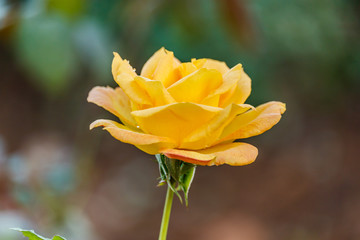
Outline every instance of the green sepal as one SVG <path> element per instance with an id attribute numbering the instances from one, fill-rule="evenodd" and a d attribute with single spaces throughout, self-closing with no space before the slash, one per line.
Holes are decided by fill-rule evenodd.
<path id="1" fill-rule="evenodd" d="M 55 236 L 51 239 L 43 237 L 37 234 L 32 230 L 25 230 L 18 228 L 10 228 L 13 230 L 21 232 L 24 236 L 29 238 L 29 240 L 66 240 L 66 239 L 62 237 L 57 235 Z"/>
<path id="2" fill-rule="evenodd" d="M 180 176 L 180 173 L 181 161 L 169 158 L 163 155 L 164 157 L 166 167 L 167 166 L 170 176 L 176 180 L 178 180 Z"/>
<path id="3" fill-rule="evenodd" d="M 158 186 L 161 186 L 167 183 L 169 187 L 178 197 L 182 204 L 182 198 L 178 191 L 183 191 L 185 200 L 186 206 L 188 206 L 188 200 L 189 190 L 195 174 L 196 165 L 181 161 L 182 160 L 173 159 L 169 158 L 162 154 L 155 155 L 159 165 L 160 179 Z"/>
<path id="4" fill-rule="evenodd" d="M 159 165 L 160 179 L 158 186 L 161 186 L 165 184 L 165 182 L 166 182 L 171 190 L 176 194 L 182 204 L 182 198 L 177 189 L 176 184 L 177 186 L 176 181 L 171 173 L 175 173 L 174 172 L 176 168 L 173 161 L 169 161 L 169 160 L 166 156 L 159 154 L 155 155 Z"/>
<path id="5" fill-rule="evenodd" d="M 184 193 L 185 201 L 187 207 L 188 205 L 188 200 L 189 190 L 193 181 L 195 175 L 196 165 L 191 164 L 187 163 L 183 163 L 181 170 L 181 174 L 179 180 L 179 184 L 181 188 Z"/>

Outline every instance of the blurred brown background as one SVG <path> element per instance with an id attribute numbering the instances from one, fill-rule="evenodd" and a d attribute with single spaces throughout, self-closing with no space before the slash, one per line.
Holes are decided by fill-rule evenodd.
<path id="1" fill-rule="evenodd" d="M 288 109 L 280 123 L 270 131 L 260 136 L 246 140 L 259 148 L 259 156 L 255 163 L 244 167 L 199 167 L 190 194 L 190 204 L 188 209 L 175 198 L 168 238 L 174 240 L 186 239 L 209 240 L 353 240 L 360 239 L 360 107 L 359 103 L 360 71 L 360 6 L 358 1 L 314 0 L 224 0 L 185 0 L 181 1 L 147 0 L 122 1 L 118 0 L 24 0 L 12 1 L 0 0 L 0 240 L 21 240 L 20 235 L 7 228 L 14 227 L 33 229 L 46 236 L 61 234 L 69 240 L 112 240 L 121 239 L 140 240 L 157 239 L 165 194 L 165 187 L 157 188 L 158 167 L 153 158 L 132 146 L 121 143 L 99 129 L 89 132 L 89 122 L 99 118 L 116 119 L 101 108 L 86 102 L 87 93 L 95 85 L 115 86 L 110 70 L 112 51 L 117 51 L 139 71 L 146 60 L 156 50 L 163 46 L 173 51 L 180 60 L 187 61 L 194 57 L 208 57 L 224 61 L 231 67 L 240 62 L 252 79 L 253 91 L 248 103 L 255 105 L 272 100 L 286 101 Z"/>

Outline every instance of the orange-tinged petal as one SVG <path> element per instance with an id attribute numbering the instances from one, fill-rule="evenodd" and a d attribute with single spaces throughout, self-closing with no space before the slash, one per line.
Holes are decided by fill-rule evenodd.
<path id="1" fill-rule="evenodd" d="M 108 131 L 113 137 L 123 142 L 135 145 L 139 147 L 144 151 L 150 154 L 157 154 L 160 150 L 174 147 L 176 145 L 172 139 L 166 137 L 156 136 L 139 132 L 134 131 L 127 127 L 114 121 L 101 119 L 94 121 L 90 126 L 90 130 L 96 127 L 103 126 L 103 129 Z"/>
<path id="2" fill-rule="evenodd" d="M 179 102 L 188 102 L 199 103 L 207 96 L 213 91 L 221 85 L 222 81 L 222 77 L 220 73 L 216 70 L 212 69 L 210 70 L 203 68 L 181 79 L 172 85 L 168 88 L 168 92 L 172 95 L 175 100 Z"/>
<path id="3" fill-rule="evenodd" d="M 253 106 L 245 104 L 238 105 L 232 104 L 227 107 L 220 112 L 216 114 L 217 115 L 206 124 L 196 129 L 184 139 L 180 145 L 180 148 L 189 149 L 203 149 L 211 146 L 217 141 L 223 130 L 236 116 L 254 108 Z"/>
<path id="4" fill-rule="evenodd" d="M 160 152 L 169 158 L 181 160 L 185 162 L 186 162 L 199 165 L 208 165 L 216 156 L 213 154 L 205 154 L 199 153 L 195 151 L 176 149 L 167 149 Z"/>
<path id="5" fill-rule="evenodd" d="M 193 103 L 176 103 L 167 105 L 143 110 L 135 111 L 131 113 L 143 131 L 150 134 L 161 136 L 165 136 L 175 140 L 178 144 L 186 136 L 196 129 L 208 123 L 216 114 L 222 110 L 221 108 L 212 107 Z"/>
<path id="6" fill-rule="evenodd" d="M 202 59 L 192 59 L 191 61 L 198 69 L 203 68 L 211 69 L 215 69 L 221 73 L 221 74 L 225 74 L 228 70 L 229 72 L 229 67 L 227 66 L 225 62 L 223 62 L 211 59 L 204 58 Z"/>
<path id="7" fill-rule="evenodd" d="M 126 73 L 130 75 L 131 76 L 136 76 L 135 69 L 133 69 L 127 60 L 123 60 L 118 53 L 114 52 L 114 56 L 112 64 L 112 72 L 114 80 L 116 80 L 118 75 L 119 75 L 122 73 Z"/>
<path id="8" fill-rule="evenodd" d="M 205 165 L 209 166 L 214 165 L 219 165 L 226 164 L 234 166 L 241 166 L 249 164 L 255 161 L 257 156 L 258 152 L 257 148 L 249 144 L 240 142 L 233 143 L 229 143 L 225 144 L 217 145 L 213 147 L 202 150 L 194 151 L 189 150 L 171 149 L 162 150 L 161 152 L 165 155 L 170 158 L 177 159 L 187 162 L 199 165 Z"/>
<path id="9" fill-rule="evenodd" d="M 162 81 L 165 87 L 169 86 L 177 80 L 177 75 L 174 70 L 180 63 L 174 56 L 173 52 L 167 50 L 163 48 L 161 48 L 151 57 L 149 59 L 144 65 L 141 72 L 141 76 L 151 79 L 156 80 Z"/>
<path id="10" fill-rule="evenodd" d="M 210 165 L 218 165 L 227 164 L 233 166 L 241 166 L 249 164 L 255 161 L 258 154 L 257 148 L 249 144 L 241 142 L 233 142 L 235 143 L 230 143 L 217 145 L 213 147 L 199 151 L 199 153 L 206 154 L 213 154 L 216 156 L 215 160 L 210 163 Z"/>
<path id="11" fill-rule="evenodd" d="M 162 82 L 157 80 L 151 80 L 147 78 L 141 76 L 137 76 L 134 80 L 147 94 L 150 98 L 152 102 L 152 106 L 160 106 L 176 102 L 164 86 Z"/>
<path id="12" fill-rule="evenodd" d="M 89 93 L 87 101 L 94 103 L 101 107 L 102 107 L 118 117 L 124 124 L 132 126 L 136 126 L 136 122 L 130 113 L 131 112 L 131 108 L 129 99 L 125 93 L 119 88 L 114 89 L 110 87 L 94 87 Z"/>
<path id="13" fill-rule="evenodd" d="M 219 106 L 224 107 L 232 103 L 239 104 L 240 104 L 244 103 L 249 96 L 251 92 L 251 80 L 247 74 L 244 71 L 241 64 L 238 64 L 227 73 L 224 75 L 224 79 L 226 79 L 231 83 L 238 78 L 236 87 L 229 88 L 231 89 L 230 90 L 223 93 L 220 98 Z"/>
<path id="14" fill-rule="evenodd" d="M 246 138 L 258 135 L 268 130 L 274 126 L 281 119 L 281 115 L 285 112 L 286 108 L 284 103 L 274 101 L 261 105 L 254 109 L 242 114 L 238 115 L 229 125 L 225 127 L 223 132 L 220 137 L 218 142 L 243 138 Z"/>
<path id="15" fill-rule="evenodd" d="M 132 101 L 141 106 L 145 106 L 148 107 L 152 106 L 152 102 L 150 98 L 144 89 L 141 88 L 135 80 L 135 77 L 125 73 L 121 73 L 123 74 L 118 75 L 116 79 L 115 79 L 118 84 L 130 99 Z"/>

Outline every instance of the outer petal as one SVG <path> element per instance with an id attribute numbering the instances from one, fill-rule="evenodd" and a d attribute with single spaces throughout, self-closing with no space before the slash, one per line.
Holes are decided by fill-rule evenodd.
<path id="1" fill-rule="evenodd" d="M 94 103 L 101 107 L 102 107 L 118 117 L 125 124 L 132 126 L 136 126 L 136 122 L 130 113 L 131 112 L 131 108 L 130 104 L 129 99 L 123 91 L 119 88 L 114 89 L 110 87 L 94 87 L 89 93 L 87 101 Z"/>
<path id="2" fill-rule="evenodd" d="M 225 128 L 218 142 L 237 139 L 246 138 L 258 135 L 268 130 L 274 126 L 281 119 L 281 115 L 285 112 L 286 108 L 284 103 L 272 101 L 265 104 L 259 106 L 255 109 L 247 112 L 243 114 L 239 115 L 227 126 Z"/>
<path id="3" fill-rule="evenodd" d="M 125 126 L 114 121 L 101 119 L 94 121 L 90 126 L 90 130 L 96 127 L 103 126 L 103 129 L 108 131 L 113 137 L 125 143 L 133 144 L 140 148 L 147 153 L 152 154 L 157 154 L 160 150 L 174 147 L 175 145 L 174 141 L 166 137 L 156 136 L 139 132 L 133 131 Z"/>
<path id="4" fill-rule="evenodd" d="M 250 94 L 251 92 L 251 80 L 247 74 L 244 71 L 241 64 L 238 64 L 227 73 L 224 75 L 224 79 L 226 79 L 231 83 L 234 79 L 238 79 L 236 87 L 230 88 L 230 90 L 223 93 L 220 98 L 219 106 L 224 107 L 225 107 L 231 103 L 240 104 L 244 103 Z"/>
<path id="5" fill-rule="evenodd" d="M 162 81 L 165 87 L 166 87 L 172 84 L 178 79 L 177 74 L 173 70 L 179 65 L 179 61 L 175 58 L 173 52 L 167 50 L 162 48 L 156 52 L 144 65 L 141 72 L 141 76 L 151 79 L 156 80 Z"/>
<path id="6" fill-rule="evenodd" d="M 219 71 L 212 69 L 210 70 L 203 68 L 183 78 L 172 85 L 168 88 L 168 92 L 173 96 L 176 101 L 181 102 L 188 102 L 199 103 L 207 96 L 213 91 L 221 85 L 222 81 L 222 77 Z"/>
<path id="7" fill-rule="evenodd" d="M 153 80 L 148 79 L 144 77 L 139 76 L 134 78 L 135 82 L 144 90 L 150 98 L 151 102 L 152 102 L 152 106 L 159 106 L 168 104 L 173 103 L 175 103 L 175 100 L 173 98 L 164 86 L 162 82 L 161 81 Z"/>
<path id="8" fill-rule="evenodd" d="M 185 162 L 186 162 L 199 165 L 210 165 L 212 160 L 216 159 L 216 155 L 212 154 L 203 154 L 196 151 L 187 150 L 175 149 L 167 149 L 162 151 L 161 152 L 161 153 L 170 158 L 181 160 Z"/>
<path id="9" fill-rule="evenodd" d="M 133 69 L 127 60 L 123 60 L 118 53 L 114 52 L 114 56 L 112 64 L 112 72 L 114 80 L 116 80 L 118 75 L 119 75 L 122 73 L 126 73 L 130 75 L 131 76 L 136 76 L 135 69 Z"/>
<path id="10" fill-rule="evenodd" d="M 201 127 L 209 122 L 216 114 L 222 110 L 221 108 L 212 107 L 208 106 L 191 103 L 175 103 L 168 105 L 146 109 L 145 110 L 133 111 L 132 114 L 142 130 L 147 133 L 160 136 L 165 136 L 175 140 L 178 144 L 189 134 L 196 129 Z"/>
<path id="11" fill-rule="evenodd" d="M 190 149 L 203 149 L 212 146 L 216 142 L 226 126 L 238 115 L 245 112 L 250 109 L 254 108 L 253 106 L 245 104 L 238 105 L 232 104 L 227 107 L 220 112 L 207 124 L 202 126 L 194 131 L 183 140 L 179 148 Z"/>
<path id="12" fill-rule="evenodd" d="M 258 152 L 257 148 L 247 143 L 236 142 L 232 143 L 218 145 L 207 149 L 197 151 L 193 151 L 174 149 L 168 149 L 160 151 L 168 157 L 199 165 L 206 165 L 210 166 L 213 165 L 217 165 L 228 164 L 234 166 L 240 166 L 249 164 L 255 161 L 257 156 Z"/>
<path id="13" fill-rule="evenodd" d="M 215 69 L 218 71 L 222 74 L 224 74 L 229 71 L 229 67 L 227 66 L 225 62 L 223 62 L 211 59 L 204 58 L 202 59 L 192 59 L 191 61 L 198 69 L 203 68 L 211 69 Z"/>

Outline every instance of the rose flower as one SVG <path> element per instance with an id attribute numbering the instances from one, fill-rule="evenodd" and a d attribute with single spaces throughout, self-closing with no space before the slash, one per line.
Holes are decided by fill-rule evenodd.
<path id="1" fill-rule="evenodd" d="M 115 53 L 112 65 L 112 74 L 119 87 L 114 89 L 109 87 L 96 87 L 91 90 L 88 97 L 88 101 L 97 104 L 118 117 L 121 123 L 110 120 L 97 120 L 90 125 L 90 129 L 102 126 L 115 138 L 123 142 L 135 145 L 139 149 L 149 154 L 163 154 L 168 157 L 199 165 L 216 165 L 227 164 L 235 166 L 245 165 L 254 162 L 258 152 L 256 147 L 246 143 L 233 141 L 239 139 L 248 138 L 262 133 L 268 130 L 278 122 L 285 111 L 285 103 L 272 101 L 256 107 L 244 103 L 251 91 L 251 80 L 240 63 L 230 69 L 224 62 L 208 59 L 193 59 L 189 62 L 181 63 L 171 52 L 161 48 L 147 61 L 138 75 L 128 62 Z"/>

